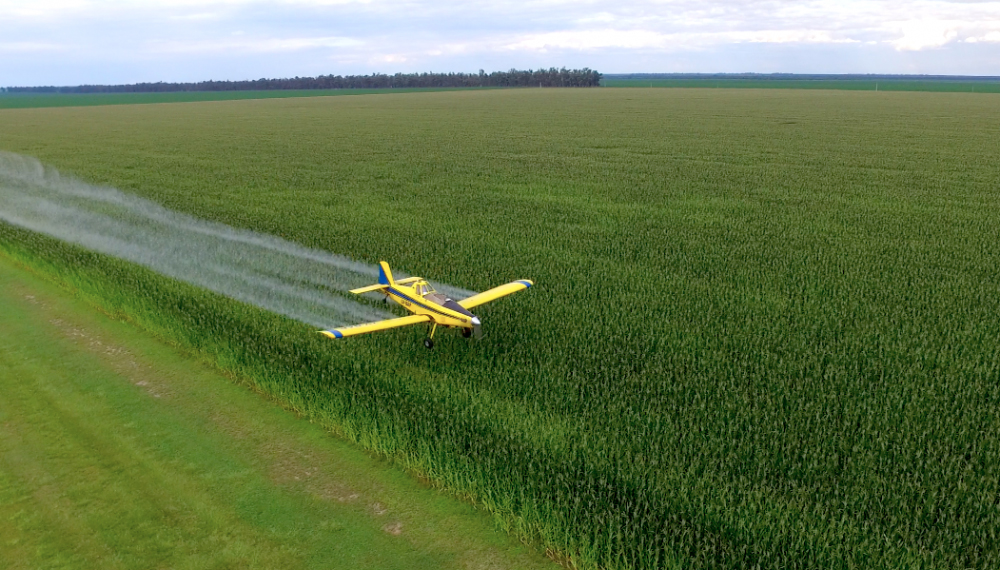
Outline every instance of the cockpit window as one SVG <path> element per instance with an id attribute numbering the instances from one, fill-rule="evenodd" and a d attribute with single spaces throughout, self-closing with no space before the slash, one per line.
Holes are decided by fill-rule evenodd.
<path id="1" fill-rule="evenodd" d="M 469 317 L 474 317 L 474 315 L 456 302 L 449 298 L 446 298 L 442 305 L 447 308 Z"/>

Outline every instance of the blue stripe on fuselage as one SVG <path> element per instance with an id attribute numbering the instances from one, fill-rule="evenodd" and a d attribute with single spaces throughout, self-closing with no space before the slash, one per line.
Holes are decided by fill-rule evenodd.
<path id="1" fill-rule="evenodd" d="M 532 283 L 528 281 L 524 280 L 520 280 L 516 282 L 523 284 L 527 288 L 532 286 Z"/>

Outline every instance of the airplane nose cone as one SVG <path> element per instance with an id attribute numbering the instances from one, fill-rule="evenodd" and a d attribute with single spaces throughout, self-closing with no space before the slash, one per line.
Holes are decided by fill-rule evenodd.
<path id="1" fill-rule="evenodd" d="M 477 327 L 481 325 L 481 322 L 478 317 L 473 317 L 471 320 L 472 325 Z"/>

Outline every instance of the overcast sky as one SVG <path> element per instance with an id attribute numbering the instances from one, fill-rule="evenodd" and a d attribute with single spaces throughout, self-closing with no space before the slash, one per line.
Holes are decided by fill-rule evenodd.
<path id="1" fill-rule="evenodd" d="M 682 0 L 488 1 L 447 2 L 424 0 L 0 0 L 0 86 L 101 84 L 152 81 L 187 81 L 430 71 L 485 71 L 547 67 L 589 67 L 605 73 L 644 72 L 876 73 L 1000 75 L 1000 1 L 898 0 L 817 0 L 795 1 Z"/>

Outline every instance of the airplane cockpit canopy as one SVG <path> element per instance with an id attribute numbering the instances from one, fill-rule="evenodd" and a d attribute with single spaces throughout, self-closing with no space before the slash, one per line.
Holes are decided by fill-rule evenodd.
<path id="1" fill-rule="evenodd" d="M 469 317 L 474 317 L 476 316 L 453 300 L 437 292 L 425 281 L 420 281 L 413 284 L 415 292 L 427 300 Z"/>

